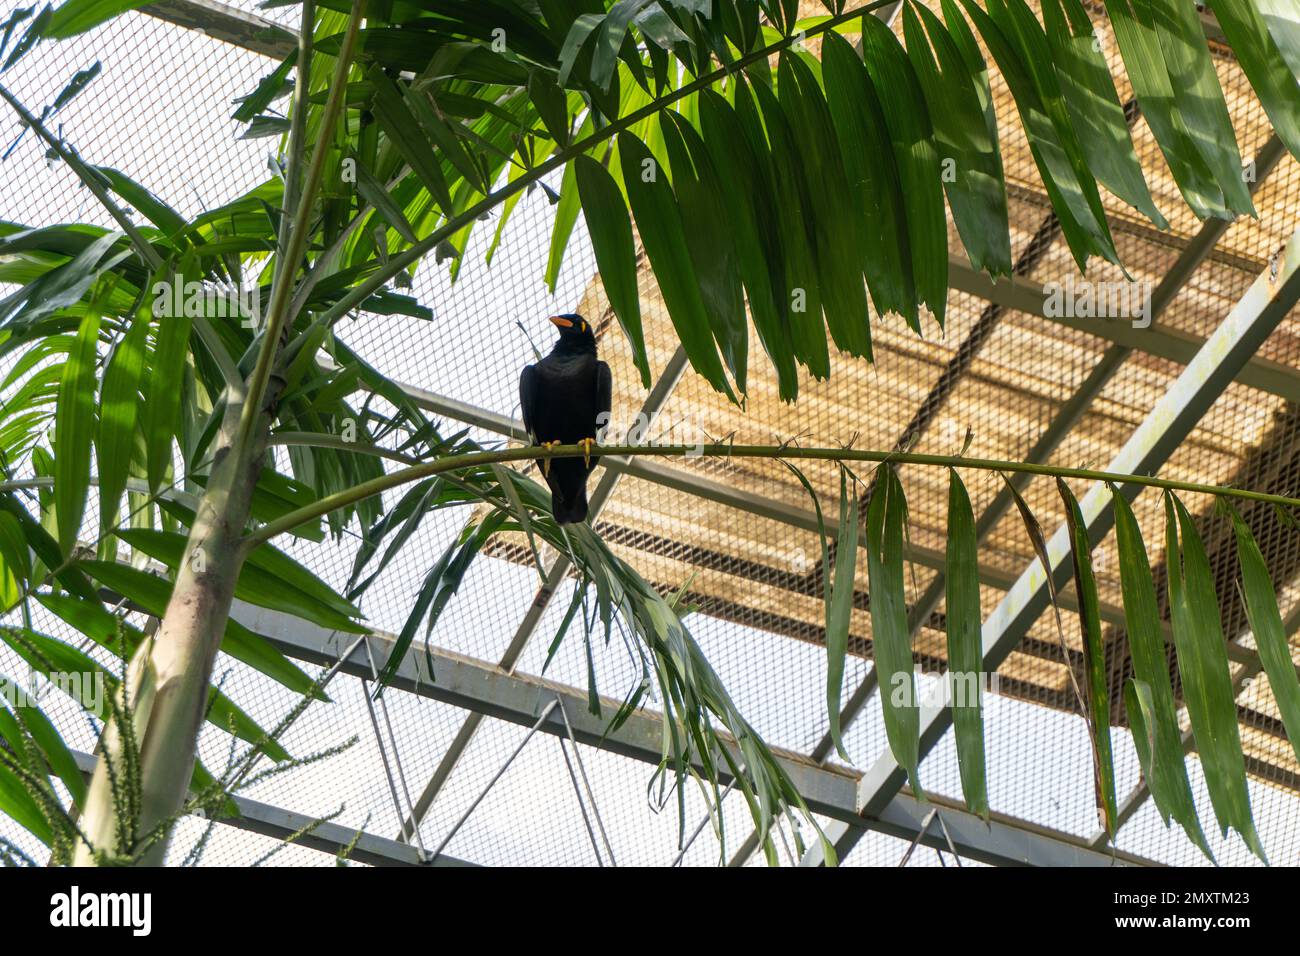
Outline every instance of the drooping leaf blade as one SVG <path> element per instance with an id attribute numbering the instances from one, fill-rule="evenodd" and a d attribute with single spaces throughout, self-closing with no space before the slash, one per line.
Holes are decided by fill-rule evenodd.
<path id="1" fill-rule="evenodd" d="M 945 609 L 949 688 L 963 793 L 968 809 L 987 820 L 989 816 L 983 722 L 983 699 L 982 619 L 978 573 L 975 521 L 968 493 L 956 469 L 950 469 L 945 577 Z"/>
<path id="2" fill-rule="evenodd" d="M 1237 543 L 1244 601 L 1255 642 L 1281 717 L 1294 752 L 1300 757 L 1300 682 L 1292 659 L 1288 638 L 1278 606 L 1276 591 L 1271 581 L 1266 562 L 1247 524 L 1236 509 L 1228 505 Z"/>
<path id="3" fill-rule="evenodd" d="M 996 126 L 990 128 L 981 98 L 983 84 L 987 82 L 985 67 L 972 70 L 943 23 L 925 6 L 904 6 L 904 24 L 908 55 L 922 88 L 934 128 L 936 144 L 939 150 L 941 175 L 955 224 L 973 267 L 995 275 L 1009 275 L 1012 268 L 1007 200 Z"/>
<path id="4" fill-rule="evenodd" d="M 709 168 L 710 162 L 694 128 L 680 114 L 670 113 L 659 124 L 671 165 L 674 191 L 678 197 L 687 242 L 716 341 L 724 362 L 739 391 L 744 393 L 747 386 L 748 333 L 741 280 L 731 235 L 721 197 L 715 187 L 717 178 Z M 688 140 L 696 147 L 688 150 Z"/>
<path id="5" fill-rule="evenodd" d="M 841 740 L 840 715 L 843 677 L 855 588 L 857 546 L 859 531 L 859 507 L 856 497 L 849 494 L 846 469 L 841 468 L 840 483 L 840 508 L 833 581 L 828 580 L 825 585 L 831 589 L 826 611 L 827 678 L 826 695 L 830 735 L 837 752 L 846 761 L 850 760 Z"/>
<path id="6" fill-rule="evenodd" d="M 1210 168 L 1193 141 L 1176 100 L 1170 71 L 1166 66 L 1159 36 L 1144 0 L 1105 0 L 1105 7 L 1137 101 L 1186 202 L 1201 219 L 1212 215 L 1231 219 L 1232 212 L 1225 206 L 1224 194 Z"/>
<path id="7" fill-rule="evenodd" d="M 834 132 L 832 116 L 817 79 L 803 57 L 783 52 L 778 70 L 780 95 L 798 142 L 805 145 L 801 152 L 809 212 L 815 225 L 809 232 L 827 326 L 836 348 L 852 356 L 872 358 L 871 336 L 860 249 L 864 243 L 862 222 L 842 199 L 849 194 L 848 180 Z"/>
<path id="8" fill-rule="evenodd" d="M 903 48 L 891 29 L 875 16 L 864 16 L 863 21 L 864 58 L 881 103 L 897 163 L 907 217 L 908 237 L 917 301 L 927 306 L 939 324 L 943 326 L 948 286 L 947 230 L 939 157 L 933 143 L 933 130 L 920 85 Z"/>
<path id="9" fill-rule="evenodd" d="M 834 122 L 842 160 L 850 184 L 846 201 L 852 204 L 863 229 L 862 266 L 876 311 L 881 315 L 894 313 L 904 316 L 915 326 L 916 316 L 916 295 L 897 160 L 892 150 L 876 148 L 889 140 L 889 131 L 878 95 L 863 62 L 848 41 L 831 32 L 823 41 L 823 74 L 829 108 Z"/>
<path id="10" fill-rule="evenodd" d="M 919 706 L 905 599 L 903 546 L 906 505 L 901 482 L 888 464 L 878 468 L 876 485 L 867 512 L 867 547 L 873 650 L 887 735 L 894 758 L 906 771 L 914 795 L 923 800 L 919 779 Z"/>
<path id="11" fill-rule="evenodd" d="M 146 317 L 138 314 L 131 318 L 127 332 L 114 348 L 107 365 L 100 392 L 99 428 L 96 443 L 100 507 L 100 530 L 105 531 L 117 520 L 119 502 L 126 488 L 133 453 L 145 362 L 145 348 L 149 325 Z"/>
<path id="12" fill-rule="evenodd" d="M 1195 6 L 1175 0 L 1136 0 L 1146 4 L 1158 37 L 1178 107 L 1191 139 L 1212 172 L 1229 208 L 1240 214 L 1256 215 L 1242 172 L 1242 162 L 1232 121 Z"/>
<path id="13" fill-rule="evenodd" d="M 1047 37 L 1052 50 L 1062 91 L 1087 162 L 1100 181 L 1114 194 L 1147 216 L 1158 228 L 1167 229 L 1169 224 L 1152 200 L 1104 54 L 1095 39 L 1094 28 L 1080 0 L 1044 0 L 1042 7 Z"/>
<path id="14" fill-rule="evenodd" d="M 179 430 L 184 376 L 192 319 L 177 302 L 172 309 L 162 309 L 156 323 L 154 346 L 150 353 L 146 395 L 140 414 L 146 445 L 147 474 L 150 490 L 156 492 L 161 488 L 167 472 L 173 463 L 173 438 Z"/>
<path id="15" fill-rule="evenodd" d="M 97 309 L 93 309 L 82 320 L 75 344 L 64 365 L 55 417 L 55 504 L 60 549 L 69 555 L 76 544 L 90 484 L 91 446 L 95 431 L 94 398 L 98 337 L 101 318 Z"/>
<path id="16" fill-rule="evenodd" d="M 774 198 L 770 211 L 768 245 L 769 263 L 783 278 L 785 301 L 780 303 L 796 359 L 806 366 L 815 379 L 827 379 L 831 373 L 826 331 L 822 318 L 823 302 L 814 248 L 807 234 L 812 221 L 803 175 L 798 141 L 777 96 L 765 85 L 756 83 L 746 86 L 738 83 L 735 90 L 736 110 L 754 154 L 766 157 Z"/>
<path id="17" fill-rule="evenodd" d="M 642 327 L 634 239 L 625 204 L 613 178 L 599 162 L 583 154 L 573 162 L 575 179 L 601 279 L 612 306 L 630 345 L 635 366 L 640 374 L 643 387 L 650 388 L 651 377 Z"/>
<path id="18" fill-rule="evenodd" d="M 763 231 L 763 224 L 773 220 L 771 204 L 775 197 L 759 191 L 765 179 L 765 167 L 761 158 L 756 157 L 731 106 L 716 91 L 701 91 L 698 110 L 702 133 L 699 142 L 687 142 L 694 150 L 700 143 L 707 154 L 707 163 L 697 159 L 697 168 L 703 168 L 717 175 L 716 188 L 725 208 L 755 330 L 777 374 L 779 395 L 783 401 L 792 401 L 798 394 L 798 377 L 788 327 L 783 314 L 784 280 L 768 267 L 768 245 L 776 240 L 772 230 Z"/>
<path id="19" fill-rule="evenodd" d="M 1252 2 L 1236 3 L 1211 0 L 1210 5 L 1241 66 L 1271 121 L 1274 131 L 1294 156 L 1300 157 L 1300 71 L 1300 54 L 1300 28 L 1296 11 L 1293 5 L 1289 21 L 1279 16 L 1274 18 L 1274 23 L 1289 25 L 1295 45 L 1290 51 L 1295 63 L 1289 65 L 1269 29 L 1262 12 Z M 1271 8 L 1270 0 L 1261 0 L 1261 8 Z"/>
<path id="20" fill-rule="evenodd" d="M 549 291 L 554 294 L 564 256 L 581 208 L 579 196 L 575 181 L 576 165 L 570 162 L 565 168 L 562 179 L 559 200 L 554 206 L 555 212 L 552 228 L 548 257 L 544 275 L 544 280 Z"/>
<path id="21" fill-rule="evenodd" d="M 1110 699 L 1097 586 L 1092 564 L 1088 531 L 1077 500 L 1066 482 L 1058 476 L 1057 488 L 1065 506 L 1066 524 L 1069 535 L 1084 654 L 1085 673 L 1084 694 L 1087 705 L 1086 716 L 1090 726 L 1099 818 L 1104 828 L 1113 839 L 1118 827 L 1118 813 L 1115 783 L 1115 773 L 1110 734 Z"/>
<path id="22" fill-rule="evenodd" d="M 1041 27 L 1021 0 L 989 0 L 987 14 L 971 0 L 961 0 L 1011 89 L 1035 162 L 1076 264 L 1083 270 L 1091 254 L 1119 263 L 1094 178 L 1087 166 L 1050 62 L 1051 54 Z"/>

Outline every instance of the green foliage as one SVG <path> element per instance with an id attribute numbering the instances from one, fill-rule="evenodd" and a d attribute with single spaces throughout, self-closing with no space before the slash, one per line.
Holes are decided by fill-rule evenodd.
<path id="1" fill-rule="evenodd" d="M 139 669 L 126 667 L 131 651 L 130 631 L 121 617 L 113 617 L 117 649 L 122 653 L 122 668 L 102 702 L 108 709 L 104 732 L 117 736 L 122 746 L 98 754 L 106 764 L 117 825 L 112 846 L 95 847 L 79 823 L 87 796 L 86 773 L 42 711 L 28 700 L 0 713 L 0 809 L 50 848 L 49 865 L 68 865 L 78 842 L 87 844 L 98 866 L 132 865 L 168 836 L 176 821 L 194 814 L 208 820 L 207 827 L 185 858 L 184 865 L 198 864 L 216 822 L 239 815 L 232 795 L 270 777 L 327 759 L 353 746 L 355 740 L 298 758 L 289 757 L 278 740 L 315 695 L 308 694 L 269 732 L 259 731 L 249 747 L 239 752 L 232 744 L 226 766 L 217 777 L 196 762 L 189 798 L 176 814 L 147 829 L 141 823 L 142 790 L 138 729 L 141 725 L 141 698 L 131 694 L 142 685 L 131 677 Z M 7 865 L 42 866 L 7 838 L 0 838 L 0 861 Z M 272 854 L 333 817 L 312 821 L 272 849 Z M 43 657 L 31 642 L 45 672 L 56 669 L 55 662 Z M 275 763 L 252 774 L 262 756 L 269 756 Z M 8 634 L 11 644 L 36 635 Z M 236 737 L 236 717 L 232 714 L 228 728 Z M 52 786 L 55 779 L 63 786 L 61 790 Z"/>
<path id="2" fill-rule="evenodd" d="M 0 358 L 13 362 L 0 415 L 0 607 L 20 613 L 35 599 L 85 636 L 129 658 L 146 640 L 104 607 L 104 597 L 161 616 L 184 561 L 198 493 L 209 485 L 257 358 L 269 355 L 277 392 L 258 442 L 283 445 L 289 471 L 262 470 L 245 533 L 315 508 L 290 531 L 312 541 L 360 527 L 363 543 L 342 596 L 268 544 L 240 556 L 237 596 L 338 631 L 366 630 L 357 602 L 430 512 L 467 503 L 486 504 L 424 580 L 397 650 L 430 635 L 473 561 L 499 533 L 516 531 L 571 557 L 581 585 L 556 645 L 582 608 L 586 649 L 627 627 L 641 677 L 610 721 L 615 728 L 658 682 L 667 727 L 661 771 L 680 801 L 691 778 L 720 800 L 720 780 L 735 777 L 767 847 L 778 817 L 808 811 L 772 754 L 737 709 L 693 640 L 682 613 L 585 526 L 556 526 L 542 488 L 509 468 L 478 465 L 422 480 L 391 505 L 354 491 L 386 475 L 385 461 L 436 461 L 480 450 L 461 435 L 445 436 L 409 396 L 334 337 L 335 324 L 358 311 L 429 319 L 431 311 L 400 290 L 427 253 L 457 270 L 473 230 L 497 212 L 496 237 L 521 193 L 558 173 L 561 185 L 546 278 L 554 282 L 580 212 L 585 216 L 605 286 L 644 383 L 649 384 L 634 235 L 640 239 L 689 362 L 717 390 L 740 402 L 747 391 L 748 311 L 786 402 L 797 398 L 800 364 L 817 379 L 831 374 L 830 349 L 871 358 L 869 303 L 922 331 L 924 311 L 942 324 L 949 266 L 944 196 L 973 265 L 996 276 L 1012 269 L 998 115 L 978 35 L 1005 78 L 1050 202 L 1080 268 L 1094 255 L 1118 262 L 1098 183 L 1160 226 L 1109 71 L 1079 0 L 1047 0 L 1041 23 L 1023 0 L 944 0 L 942 20 L 917 4 L 905 5 L 902 42 L 872 14 L 883 0 L 799 26 L 794 3 L 777 0 L 582 4 L 481 0 L 432 17 L 420 5 L 371 5 L 352 62 L 338 62 L 350 0 L 322 0 L 313 30 L 316 50 L 295 106 L 328 185 L 354 162 L 357 188 L 306 190 L 312 240 L 301 261 L 288 261 L 282 176 L 190 221 L 119 170 L 86 166 L 44 123 L 96 77 L 84 69 L 36 116 L 0 87 L 6 101 L 106 206 L 121 229 L 0 223 L 0 281 L 16 287 L 0 303 Z M 1171 0 L 1106 0 L 1135 99 L 1188 204 L 1199 217 L 1253 212 L 1223 95 L 1192 5 Z M 834 554 L 823 528 L 830 731 L 842 755 L 838 715 L 860 533 L 866 550 L 873 639 L 889 743 L 918 793 L 919 727 L 903 559 L 907 514 L 903 484 L 890 465 L 879 469 L 863 527 L 844 474 Z M 1173 630 L 1185 703 L 1221 828 L 1235 827 L 1262 856 L 1251 818 L 1225 643 L 1196 523 L 1171 494 L 1167 534 Z M 1135 674 L 1124 690 L 1137 749 L 1160 811 L 1205 848 L 1185 772 L 1176 707 L 1144 543 L 1126 502 L 1116 497 L 1121 572 Z M 1288 148 L 1300 151 L 1294 26 L 1271 0 L 1257 6 L 1213 3 L 1242 67 Z M 7 718 L 0 806 L 54 846 L 72 845 L 44 766 L 69 788 L 67 759 L 39 716 Z M 975 523 L 960 476 L 950 475 L 947 595 L 951 665 L 982 669 Z M 1294 741 L 1300 701 L 1271 582 L 1247 526 L 1236 520 L 1244 594 L 1263 663 Z M 1078 502 L 1065 495 L 1085 637 L 1087 704 L 1103 805 L 1116 816 L 1096 594 Z M 5 70 L 43 39 L 77 35 L 139 4 L 114 0 L 68 0 L 56 10 L 20 11 L 0 25 Z M 160 314 L 154 284 L 179 280 L 212 292 L 248 287 L 260 310 L 271 302 L 270 275 L 292 282 L 281 342 L 206 297 Z M 323 700 L 320 688 L 258 635 L 229 621 L 222 648 L 303 696 Z M 954 714 L 964 794 L 972 811 L 988 815 L 981 707 Z M 161 836 L 132 830 L 139 798 L 127 699 L 117 732 L 127 747 L 113 778 L 123 846 L 140 849 Z M 24 659 L 70 668 L 88 666 L 76 648 L 24 626 L 3 633 Z M 298 63 L 291 54 L 241 104 L 235 117 L 259 132 Z M 208 718 L 285 762 L 273 739 L 212 687 Z M 119 544 L 166 567 L 166 578 L 115 559 Z M 1039 521 L 1016 495 L 1035 552 L 1047 563 Z M 94 480 L 101 500 L 89 542 L 82 515 Z M 824 40 L 821 62 L 795 44 L 797 34 Z M 344 119 L 323 130 L 332 98 Z M 303 164 L 284 144 L 287 175 Z M 894 701 L 894 683 L 910 684 L 910 699 Z M 135 226 L 117 199 L 148 221 Z"/>

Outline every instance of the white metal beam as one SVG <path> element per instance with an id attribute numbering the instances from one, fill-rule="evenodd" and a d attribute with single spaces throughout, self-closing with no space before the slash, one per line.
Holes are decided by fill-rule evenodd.
<path id="1" fill-rule="evenodd" d="M 280 25 L 264 18 L 213 0 L 158 0 L 141 8 L 141 12 L 274 59 L 282 59 L 297 48 L 296 36 Z"/>
<path id="2" fill-rule="evenodd" d="M 1153 322 L 1149 327 L 1141 328 L 1126 319 L 1097 317 L 1083 318 L 1051 314 L 1045 305 L 1051 293 L 1043 284 L 1021 278 L 993 280 L 983 273 L 975 271 L 965 259 L 951 258 L 949 266 L 950 286 L 955 289 L 1102 339 L 1134 351 L 1139 351 L 1186 366 L 1206 341 L 1192 334 Z M 1236 375 L 1236 381 L 1300 404 L 1300 375 L 1291 366 L 1264 358 L 1251 357 Z"/>
<path id="3" fill-rule="evenodd" d="M 609 732 L 608 717 L 618 710 L 620 700 L 603 698 L 604 718 L 589 714 L 585 690 L 534 676 L 508 672 L 484 661 L 438 648 L 411 645 L 400 663 L 392 687 L 530 728 L 558 697 L 565 714 L 553 711 L 538 730 L 559 737 L 568 737 L 565 715 L 578 742 L 654 765 L 661 761 L 662 717 L 644 709 L 636 711 L 619 729 Z M 869 818 L 858 813 L 859 774 L 839 768 L 816 765 L 806 757 L 778 750 L 774 754 L 812 810 L 857 828 L 867 828 L 909 839 L 914 838 L 926 813 L 937 805 L 962 856 L 1000 865 L 1154 865 L 1135 855 L 1114 856 L 1087 848 L 1080 838 L 999 816 L 988 823 L 942 800 L 924 806 L 906 793 L 897 793 Z M 356 637 L 332 631 L 288 615 L 236 601 L 231 616 L 268 639 L 287 655 L 316 664 L 339 667 L 340 671 L 368 679 L 371 673 L 369 652 L 378 660 L 386 660 L 396 638 L 379 632 L 366 637 L 372 648 L 354 647 L 344 656 Z M 921 842 L 946 849 L 938 828 Z M 433 662 L 433 675 L 427 670 L 426 649 Z"/>

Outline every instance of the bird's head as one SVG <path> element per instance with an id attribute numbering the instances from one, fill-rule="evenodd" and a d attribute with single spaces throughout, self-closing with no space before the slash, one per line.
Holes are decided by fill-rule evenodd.
<path id="1" fill-rule="evenodd" d="M 557 347 L 565 350 L 582 351 L 589 349 L 594 352 L 596 346 L 594 331 L 590 325 L 581 315 L 574 313 L 549 316 L 549 320 L 559 329 L 560 337 Z"/>

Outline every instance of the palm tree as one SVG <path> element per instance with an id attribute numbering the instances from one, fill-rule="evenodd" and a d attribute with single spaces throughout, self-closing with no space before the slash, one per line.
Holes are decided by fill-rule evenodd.
<path id="1" fill-rule="evenodd" d="M 535 449 L 486 449 L 440 431 L 409 398 L 332 334 L 339 320 L 359 312 L 429 314 L 401 288 L 430 252 L 457 267 L 471 231 L 491 211 L 503 221 L 523 191 L 562 169 L 555 251 L 580 211 L 587 220 L 602 281 L 647 388 L 650 382 L 636 283 L 636 242 L 643 247 L 691 367 L 732 401 L 745 396 L 751 322 L 787 402 L 797 400 L 800 374 L 828 376 L 830 349 L 871 360 L 870 311 L 943 322 L 948 286 L 948 208 L 972 265 L 994 277 L 1012 272 L 1006 192 L 985 49 L 1006 81 L 1073 259 L 1119 261 L 1098 186 L 1167 228 L 1148 191 L 1110 71 L 1082 0 L 1044 0 L 1039 19 L 1023 0 L 902 3 L 900 37 L 875 15 L 899 4 L 880 0 L 799 20 L 794 0 L 469 0 L 439 6 L 304 0 L 298 46 L 240 105 L 241 121 L 277 125 L 267 109 L 292 82 L 279 174 L 228 205 L 188 221 L 123 173 L 92 165 L 45 124 L 91 78 L 81 75 L 39 116 L 0 86 L 0 95 L 110 212 L 119 227 L 6 228 L 0 239 L 0 279 L 19 286 L 0 306 L 0 350 L 27 370 L 66 349 L 61 373 L 28 380 L 0 417 L 6 480 L 0 486 L 0 560 L 6 576 L 5 612 L 37 599 L 129 661 L 90 788 L 78 787 L 58 738 L 14 725 L 4 771 L 40 792 L 44 765 L 61 772 L 77 799 L 75 862 L 158 861 L 188 790 L 212 779 L 195 761 L 195 737 L 211 710 L 213 662 L 220 647 L 312 699 L 312 681 L 229 616 L 236 595 L 351 633 L 365 633 L 355 585 L 340 596 L 270 543 L 277 535 L 361 528 L 366 562 L 409 515 L 477 500 L 487 506 L 424 582 L 388 673 L 424 623 L 436 620 L 471 560 L 497 531 L 514 530 L 568 553 L 606 622 L 623 619 L 645 647 L 646 676 L 613 720 L 638 707 L 652 677 L 673 720 L 663 757 L 678 777 L 736 778 L 767 846 L 775 814 L 807 808 L 704 659 L 675 608 L 586 526 L 557 526 L 540 487 L 505 464 L 537 458 Z M 1203 547 L 1174 492 L 1200 487 L 1145 477 L 850 449 L 717 448 L 705 452 L 773 457 L 886 463 L 864 519 L 878 665 L 911 672 L 900 560 L 906 497 L 890 465 L 906 461 L 951 469 L 949 638 L 978 653 L 979 613 L 973 523 L 956 465 L 1155 485 L 1166 491 L 1173 554 L 1183 555 L 1175 625 L 1186 638 L 1192 724 L 1216 727 L 1216 815 L 1257 847 L 1221 639 L 1206 623 Z M 1201 218 L 1253 213 L 1232 128 L 1194 5 L 1176 0 L 1109 0 L 1104 4 L 1138 102 L 1188 206 Z M 1281 141 L 1300 157 L 1300 101 L 1291 23 L 1275 2 L 1210 4 Z M 1160 809 L 1203 843 L 1187 783 L 1171 683 L 1152 654 L 1131 684 L 1136 742 Z M 859 533 L 853 474 L 842 471 L 838 532 L 823 532 L 832 727 L 838 741 L 839 687 Z M 10 66 L 37 42 L 77 35 L 140 3 L 68 0 L 56 10 L 15 13 L 2 34 Z M 1241 522 L 1243 585 L 1273 685 L 1295 685 L 1273 586 Z M 1116 814 L 1104 675 L 1089 667 L 1078 687 L 1110 826 Z M 1143 540 L 1120 506 L 1121 552 L 1131 629 L 1157 640 Z M 958 722 L 967 803 L 987 815 L 979 720 Z M 1073 543 L 1085 636 L 1095 662 L 1100 641 L 1086 535 Z M 25 625 L 5 629 L 10 644 L 48 670 L 70 661 L 65 646 Z M 915 707 L 884 705 L 891 747 L 915 778 Z M 102 604 L 105 593 L 158 617 L 154 633 L 134 632 Z M 221 721 L 270 754 L 276 739 L 224 701 Z M 117 541 L 167 567 L 166 580 L 116 560 Z M 1277 694 L 1293 740 L 1300 740 L 1300 690 Z M 32 796 L 4 808 L 31 821 L 51 813 L 50 800 Z M 267 463 L 285 447 L 303 498 Z M 1295 507 L 1297 500 L 1211 487 L 1210 493 Z M 138 780 L 138 806 L 123 807 L 122 771 Z M 400 505 L 386 509 L 377 493 L 410 485 Z M 685 449 L 618 447 L 616 454 L 681 454 Z M 90 485 L 98 485 L 99 516 L 85 517 Z M 20 492 L 41 488 L 37 515 Z M 1067 518 L 1079 507 L 1061 484 Z"/>

